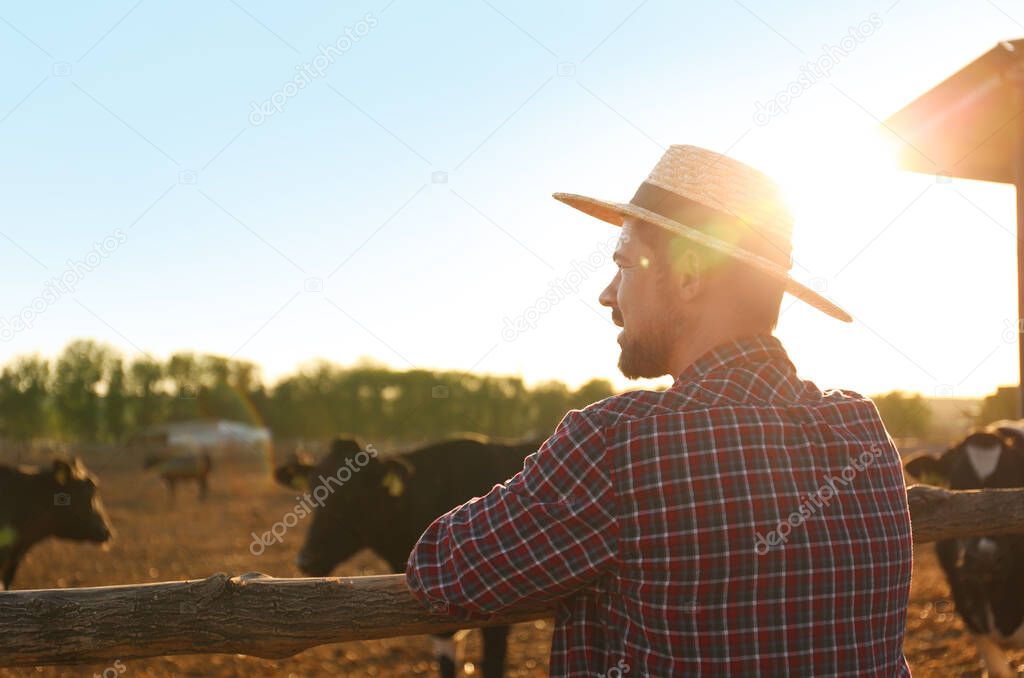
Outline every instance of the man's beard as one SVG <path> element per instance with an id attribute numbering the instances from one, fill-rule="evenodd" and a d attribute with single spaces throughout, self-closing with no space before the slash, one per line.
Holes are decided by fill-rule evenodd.
<path id="1" fill-rule="evenodd" d="M 660 320 L 657 326 L 653 328 L 642 337 L 633 338 L 624 332 L 618 366 L 623 375 L 628 379 L 647 378 L 656 378 L 667 374 L 671 369 L 669 365 L 672 352 L 680 338 L 683 320 L 682 314 L 677 311 L 668 313 Z"/>

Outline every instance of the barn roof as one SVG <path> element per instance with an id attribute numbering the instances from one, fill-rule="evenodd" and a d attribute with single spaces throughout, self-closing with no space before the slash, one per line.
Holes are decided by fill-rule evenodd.
<path id="1" fill-rule="evenodd" d="M 913 171 L 1014 184 L 1017 176 L 1015 164 L 1018 160 L 1017 131 L 1024 108 L 1024 38 L 1001 43 L 916 99 L 886 120 L 883 125 L 904 142 L 899 152 L 901 166 Z"/>

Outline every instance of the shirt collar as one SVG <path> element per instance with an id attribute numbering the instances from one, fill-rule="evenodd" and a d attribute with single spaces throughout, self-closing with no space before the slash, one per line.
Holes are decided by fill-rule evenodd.
<path id="1" fill-rule="evenodd" d="M 773 363 L 787 366 L 795 373 L 795 369 L 779 339 L 768 333 L 756 333 L 742 336 L 720 343 L 700 356 L 679 374 L 675 384 L 685 384 L 699 381 L 706 375 L 715 369 L 747 363 Z"/>

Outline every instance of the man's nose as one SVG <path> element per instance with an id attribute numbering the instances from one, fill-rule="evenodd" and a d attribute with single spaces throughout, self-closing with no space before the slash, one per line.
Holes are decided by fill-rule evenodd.
<path id="1" fill-rule="evenodd" d="M 612 280 L 600 294 L 599 297 L 599 303 L 602 305 L 610 308 L 614 308 L 616 302 L 617 292 L 617 287 L 619 279 L 619 273 L 616 273 Z"/>

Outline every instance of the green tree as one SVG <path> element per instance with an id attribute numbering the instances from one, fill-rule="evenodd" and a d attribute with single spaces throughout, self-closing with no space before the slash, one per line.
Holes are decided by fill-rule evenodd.
<path id="1" fill-rule="evenodd" d="M 56 361 L 53 380 L 53 404 L 63 434 L 71 439 L 83 441 L 96 441 L 101 431 L 102 397 L 99 391 L 113 353 L 110 348 L 90 340 L 75 340 L 67 345 Z"/>
<path id="2" fill-rule="evenodd" d="M 592 403 L 597 402 L 614 394 L 615 392 L 610 382 L 605 379 L 593 379 L 583 384 L 574 393 L 571 400 L 571 407 L 581 409 Z"/>
<path id="3" fill-rule="evenodd" d="M 48 361 L 38 356 L 25 356 L 17 358 L 4 368 L 0 376 L 0 429 L 5 435 L 21 441 L 26 441 L 52 433 L 50 413 L 48 408 L 51 373 L 51 367 Z"/>
<path id="4" fill-rule="evenodd" d="M 530 393 L 531 409 L 530 419 L 531 419 L 535 430 L 530 433 L 532 437 L 550 435 L 555 429 L 566 413 L 570 409 L 571 395 L 569 390 L 564 383 L 552 380 L 541 383 L 534 387 Z"/>
<path id="5" fill-rule="evenodd" d="M 168 408 L 166 395 L 161 389 L 161 382 L 164 377 L 164 367 L 156 360 L 147 356 L 140 356 L 131 362 L 128 371 L 128 384 L 132 402 L 132 419 L 135 430 L 141 430 L 165 420 Z"/>
<path id="6" fill-rule="evenodd" d="M 932 415 L 931 410 L 926 401 L 920 394 L 909 395 L 901 391 L 893 391 L 886 394 L 872 397 L 885 426 L 891 436 L 895 438 L 910 437 L 921 437 L 926 435 L 930 427 Z"/>
<path id="7" fill-rule="evenodd" d="M 121 440 L 129 426 L 128 417 L 128 396 L 123 361 L 120 357 L 115 357 L 110 363 L 104 402 L 105 428 L 107 436 L 115 441 Z"/>

